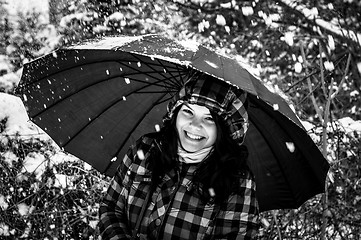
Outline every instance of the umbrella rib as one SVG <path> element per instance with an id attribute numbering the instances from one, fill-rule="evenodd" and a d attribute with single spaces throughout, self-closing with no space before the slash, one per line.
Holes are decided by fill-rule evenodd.
<path id="1" fill-rule="evenodd" d="M 176 90 L 170 91 L 164 90 L 166 91 L 139 91 L 134 93 L 143 94 L 147 94 L 152 93 L 150 94 L 157 93 L 174 93 L 178 92 Z"/>
<path id="2" fill-rule="evenodd" d="M 159 74 L 160 72 L 155 70 L 156 69 L 152 69 L 155 71 L 154 72 L 142 72 L 143 75 L 145 73 L 145 75 L 157 80 L 159 81 L 157 82 L 161 82 L 165 80 L 169 80 L 171 83 L 175 83 L 170 79 L 172 78 L 165 77 L 162 75 L 160 75 L 164 77 L 165 78 L 158 78 L 151 75 L 148 73 L 157 73 Z M 138 70 L 137 69 L 129 66 L 123 63 L 119 62 L 118 63 L 127 67 L 134 70 Z M 159 85 L 164 87 L 166 86 L 163 86 L 166 85 L 174 87 L 174 85 L 170 84 L 167 83 L 169 82 L 164 82 L 164 84 L 164 85 L 163 85 Z M 134 73 L 131 75 L 135 74 L 133 75 L 139 74 L 139 72 L 138 73 Z M 128 76 L 129 75 L 125 75 L 124 77 Z M 140 81 L 142 80 L 137 80 Z M 135 80 L 134 78 L 133 80 Z M 176 87 L 175 88 L 176 90 Z"/>
<path id="3" fill-rule="evenodd" d="M 155 79 L 158 81 L 154 82 L 150 82 L 142 80 L 135 78 L 129 78 L 129 80 L 130 80 L 143 83 L 146 84 L 146 87 L 151 86 L 155 86 L 164 87 L 164 85 L 158 83 L 160 83 L 168 80 L 169 78 L 162 79 L 154 78 Z M 171 88 L 177 90 L 178 88 L 172 85 L 169 85 L 174 88 Z M 121 76 L 125 78 L 126 77 L 130 75 L 124 75 L 126 76 Z M 111 78 L 107 80 L 113 79 Z M 170 87 L 169 89 L 171 89 Z"/>
<path id="4" fill-rule="evenodd" d="M 157 82 L 164 82 L 164 85 L 160 85 L 160 86 L 167 87 L 171 87 L 174 89 L 178 89 L 180 88 L 179 84 L 176 83 L 176 77 L 173 77 L 175 76 L 171 74 L 173 78 L 165 76 L 155 69 L 151 68 L 154 72 L 142 72 L 143 75 L 145 73 L 145 75 L 157 80 L 159 81 Z M 158 73 L 164 78 L 158 78 L 151 75 L 148 73 Z M 129 68 L 133 70 L 138 71 L 137 69 L 129 66 L 121 62 L 117 62 L 120 64 Z M 179 77 L 180 75 L 181 77 L 181 72 L 177 71 Z M 140 73 L 139 72 L 137 73 L 132 73 L 132 75 L 136 75 Z M 169 84 L 168 81 L 167 81 L 164 80 L 169 80 L 169 82 L 173 83 L 174 84 Z M 124 77 L 128 76 L 129 75 L 125 75 Z M 138 80 L 138 79 L 136 80 L 141 81 L 143 80 Z M 145 65 L 147 65 L 146 63 Z M 134 78 L 133 80 L 135 80 Z M 144 80 L 143 82 L 145 82 Z"/>
<path id="5" fill-rule="evenodd" d="M 256 116 L 252 116 L 252 111 L 249 111 L 249 116 L 253 123 L 253 125 L 258 131 L 262 136 L 262 137 L 267 143 L 267 145 L 271 146 L 270 142 L 263 132 L 263 130 L 262 132 L 258 126 L 258 125 L 262 125 L 261 124 L 259 120 Z M 273 155 L 275 156 L 279 156 L 280 155 L 276 153 L 273 148 L 270 147 L 270 151 L 271 150 Z M 255 102 L 257 101 L 252 101 L 257 107 L 262 108 Z M 285 174 L 283 169 L 281 169 L 283 177 L 284 176 L 287 174 Z M 296 201 L 294 194 L 292 196 L 294 201 Z M 288 184 L 290 190 L 292 190 L 291 186 L 289 185 Z M 250 98 L 252 98 L 255 96 L 249 95 L 253 97 Z M 257 124 L 254 123 L 256 122 Z"/>
<path id="6" fill-rule="evenodd" d="M 154 82 L 150 82 L 142 80 L 135 78 L 129 78 L 129 80 L 131 80 L 147 84 L 147 86 L 158 86 L 163 87 L 167 89 L 167 91 L 177 91 L 182 87 L 178 84 L 168 84 L 168 80 L 174 83 L 172 78 L 168 77 L 160 78 L 158 78 L 151 76 L 149 76 L 158 81 Z M 176 72 L 180 74 L 178 75 L 181 79 L 182 74 L 180 72 Z M 139 73 L 133 73 L 131 75 L 136 75 Z M 121 77 L 126 77 L 130 75 L 125 75 Z M 161 83 L 162 81 L 163 85 L 158 83 Z M 175 79 L 174 75 L 173 78 Z M 151 73 L 153 72 L 148 72 Z"/>
<path id="7" fill-rule="evenodd" d="M 157 73 L 161 75 L 161 77 L 166 78 L 161 72 L 162 71 L 159 71 L 152 67 L 148 64 L 144 62 L 142 63 L 148 66 L 148 67 L 154 71 L 154 73 Z M 139 74 L 139 70 L 138 69 L 125 64 L 125 63 L 117 61 L 120 64 L 135 71 L 136 71 L 138 72 L 134 74 Z M 159 79 L 157 80 L 163 79 L 161 78 L 155 78 L 155 77 L 151 75 L 150 76 L 147 72 L 146 75 L 155 79 Z M 141 62 L 139 61 L 133 61 L 136 62 Z M 155 64 L 153 65 L 158 66 L 160 65 L 156 65 Z M 151 73 L 150 71 L 149 73 Z M 143 75 L 143 72 L 142 73 Z"/>
<path id="8" fill-rule="evenodd" d="M 110 78 L 107 78 L 92 84 L 86 86 L 78 90 L 70 95 L 63 97 L 56 102 L 55 104 L 47 106 L 47 107 L 40 111 L 36 114 L 31 117 L 34 118 L 40 115 L 44 112 L 57 105 L 64 101 L 70 97 L 82 91 L 86 90 L 86 89 L 110 80 L 118 77 L 122 77 L 124 78 L 130 75 L 118 75 Z M 147 84 L 131 93 L 135 93 L 136 92 L 143 93 L 138 91 L 148 87 L 153 86 L 166 87 L 163 85 L 158 83 L 168 80 L 168 78 L 163 79 L 153 78 L 157 80 L 156 82 L 149 82 L 141 80 L 134 78 L 128 78 L 131 80 Z M 168 92 L 173 92 L 179 90 L 176 86 L 171 85 L 166 88 Z"/>
<path id="9" fill-rule="evenodd" d="M 222 58 L 220 57 L 218 57 L 220 60 L 222 72 L 223 77 L 222 75 L 223 79 L 225 76 L 224 67 L 224 63 Z"/>
<path id="10" fill-rule="evenodd" d="M 152 110 L 154 106 L 158 105 L 164 102 L 166 100 L 160 101 L 168 94 L 166 93 L 162 95 L 145 111 L 141 118 L 139 118 L 137 122 L 134 125 L 134 126 L 129 132 L 123 142 L 118 149 L 115 155 L 117 157 L 121 150 L 129 139 L 132 134 L 137 127 L 143 120 L 148 113 Z"/>
<path id="11" fill-rule="evenodd" d="M 142 117 L 135 123 L 133 128 L 129 131 L 128 135 L 127 135 L 122 143 L 119 147 L 117 151 L 114 155 L 116 157 L 118 156 L 121 150 L 122 150 L 126 143 L 129 139 L 134 131 L 140 123 L 145 117 L 152 109 L 153 107 L 162 103 L 168 100 L 169 99 L 163 100 L 162 101 L 160 100 L 166 96 L 166 94 L 165 94 L 160 97 L 159 97 L 157 101 L 148 108 L 147 111 L 145 111 Z M 113 164 L 108 164 L 108 165 L 104 171 L 105 172 L 107 172 L 109 168 Z"/>
<path id="12" fill-rule="evenodd" d="M 174 78 L 169 80 L 175 85 L 179 85 L 177 83 L 177 79 L 172 75 L 172 71 L 168 71 L 168 67 L 165 67 L 165 66 L 161 61 L 160 59 L 156 58 L 157 61 L 163 68 L 165 70 Z M 147 63 L 149 62 L 142 62 L 146 65 L 153 70 L 156 71 L 150 64 Z M 133 54 L 132 55 L 132 56 L 140 61 L 137 62 L 141 62 L 141 59 L 137 56 L 139 55 Z M 163 77 L 165 76 L 160 72 L 158 71 L 159 74 Z M 179 70 L 176 66 L 177 70 L 178 73 L 179 71 Z M 153 65 L 158 66 L 160 65 L 156 65 L 155 64 Z M 177 66 L 178 66 L 178 64 L 174 64 Z M 174 79 L 176 81 L 171 81 Z"/>
<path id="13" fill-rule="evenodd" d="M 169 96 L 171 97 L 166 98 L 161 101 L 157 101 L 159 102 L 155 105 L 158 105 L 168 101 L 173 98 L 173 96 Z"/>
<path id="14" fill-rule="evenodd" d="M 122 101 L 124 101 L 124 97 L 126 98 L 131 95 L 135 93 L 138 93 L 139 90 L 143 89 L 148 86 L 142 86 L 142 87 L 130 92 L 126 95 L 114 101 L 105 108 L 89 121 L 88 121 L 86 125 L 85 125 L 80 129 L 67 141 L 61 146 L 64 147 L 69 144 L 72 140 L 73 139 L 78 135 L 86 128 L 96 119 L 109 109 L 119 102 Z M 160 99 L 165 98 L 163 97 L 169 93 L 170 92 L 164 92 L 164 93 L 161 98 L 157 100 L 157 103 Z M 151 105 L 154 106 L 156 105 Z M 140 93 L 142 93 L 141 91 Z"/>
<path id="15" fill-rule="evenodd" d="M 262 136 L 263 140 L 264 138 L 267 143 L 268 146 L 269 144 L 269 142 L 265 136 L 262 132 L 263 131 L 260 131 L 258 126 L 255 124 L 253 124 L 256 129 L 258 129 L 258 131 Z M 280 168 L 281 172 L 282 172 L 282 176 L 285 177 L 285 173 L 284 173 L 283 169 Z M 270 148 L 272 152 L 273 155 L 277 156 L 272 148 Z M 289 182 L 285 181 L 287 183 L 288 189 L 292 189 L 288 183 Z M 257 118 L 252 118 L 252 122 L 256 122 L 253 120 Z M 292 196 L 294 202 L 295 200 L 295 199 L 293 195 Z"/>
<path id="16" fill-rule="evenodd" d="M 48 78 L 61 72 L 67 71 L 71 69 L 80 68 L 87 65 L 100 63 L 113 62 L 121 63 L 124 66 L 128 67 L 134 70 L 138 70 L 137 69 L 129 66 L 116 60 L 110 60 L 106 61 L 97 61 L 81 64 L 71 67 L 61 69 L 57 69 L 60 71 L 57 71 L 51 74 L 41 78 L 39 78 L 33 81 L 27 81 L 21 84 L 22 88 L 26 88 L 28 86 L 44 80 L 44 79 L 48 79 Z M 168 72 L 179 72 L 178 65 L 175 64 L 176 67 L 172 66 L 166 67 L 170 69 L 173 68 L 174 70 Z M 150 65 L 158 66 L 160 65 L 148 63 L 146 65 L 150 67 L 155 73 L 160 73 L 157 70 L 149 66 L 152 66 Z M 128 62 L 137 63 L 140 61 L 131 60 L 133 61 L 126 61 Z"/>
<path id="17" fill-rule="evenodd" d="M 157 58 L 157 62 L 168 72 L 169 72 L 169 74 L 174 78 L 171 80 L 175 79 L 175 78 L 172 73 L 171 71 L 166 70 L 166 68 L 162 62 L 158 59 Z M 173 82 L 174 84 L 179 86 L 180 87 L 177 81 Z M 178 70 L 179 72 L 179 69 Z"/>
<path id="18" fill-rule="evenodd" d="M 182 85 L 182 87 L 185 83 L 183 77 L 183 75 L 181 74 L 179 74 Z M 176 67 L 178 71 L 179 72 L 180 72 L 179 67 L 177 64 Z M 184 74 L 187 75 L 189 74 Z"/>

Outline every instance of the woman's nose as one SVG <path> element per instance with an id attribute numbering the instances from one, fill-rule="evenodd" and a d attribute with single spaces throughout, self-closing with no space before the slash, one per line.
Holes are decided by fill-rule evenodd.
<path id="1" fill-rule="evenodd" d="M 197 128 L 201 128 L 202 124 L 201 126 L 202 120 L 203 119 L 196 117 L 194 117 L 191 122 L 191 124 L 192 126 Z"/>

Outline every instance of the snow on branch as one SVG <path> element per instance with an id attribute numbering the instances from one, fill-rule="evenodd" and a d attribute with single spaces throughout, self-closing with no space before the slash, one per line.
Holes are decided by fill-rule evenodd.
<path id="1" fill-rule="evenodd" d="M 306 19 L 310 21 L 314 21 L 319 27 L 324 29 L 340 37 L 349 39 L 350 40 L 355 43 L 360 47 L 361 47 L 361 33 L 346 29 L 344 29 L 341 27 L 319 18 L 317 18 L 318 13 L 312 9 L 308 9 L 306 6 L 302 5 L 297 1 L 289 0 L 280 0 L 278 1 L 289 7 L 296 10 L 303 15 Z"/>

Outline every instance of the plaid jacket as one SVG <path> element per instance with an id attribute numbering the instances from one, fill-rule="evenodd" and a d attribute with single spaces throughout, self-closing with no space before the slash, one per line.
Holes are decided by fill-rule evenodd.
<path id="1" fill-rule="evenodd" d="M 250 175 L 240 182 L 244 195 L 231 195 L 227 203 L 220 206 L 213 204 L 203 204 L 197 195 L 197 191 L 192 191 L 192 174 L 197 166 L 193 164 L 181 164 L 178 171 L 173 171 L 164 177 L 162 183 L 158 185 L 149 200 L 139 231 L 139 239 L 177 239 L 181 240 L 200 239 L 251 239 L 255 236 L 258 229 L 258 206 L 255 194 L 255 182 Z M 147 137 L 142 137 L 135 145 L 130 148 L 111 183 L 107 192 L 101 204 L 99 212 L 100 216 L 99 229 L 103 239 L 131 239 L 131 233 L 135 226 L 147 194 L 150 189 L 151 173 L 147 166 L 147 160 L 150 150 L 156 146 L 154 139 Z"/>

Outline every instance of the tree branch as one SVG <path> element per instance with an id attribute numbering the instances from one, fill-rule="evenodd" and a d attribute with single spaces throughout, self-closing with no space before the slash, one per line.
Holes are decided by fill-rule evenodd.
<path id="1" fill-rule="evenodd" d="M 348 73 L 351 60 L 351 53 L 349 53 L 346 66 L 345 69 L 344 74 L 342 78 L 340 83 L 339 83 L 338 87 L 335 92 L 330 95 L 331 100 L 333 100 L 339 92 L 343 84 L 347 78 Z"/>
<path id="2" fill-rule="evenodd" d="M 310 96 L 314 107 L 319 118 L 322 123 L 323 121 L 323 115 L 321 109 L 319 108 L 316 100 L 313 93 L 312 84 L 310 78 L 310 77 L 307 78 L 307 82 L 308 88 L 310 93 L 312 93 Z M 309 64 L 306 57 L 304 50 L 303 44 L 300 44 L 301 49 L 301 53 L 305 66 L 309 66 Z M 310 75 L 308 73 L 307 67 L 306 70 L 306 75 Z"/>
<path id="3" fill-rule="evenodd" d="M 334 25 L 329 22 L 319 18 L 314 18 L 310 16 L 305 16 L 303 12 L 307 9 L 306 7 L 300 4 L 296 1 L 286 0 L 275 0 L 275 1 L 289 10 L 300 16 L 307 22 L 311 25 L 315 25 L 315 24 L 326 32 L 326 33 L 334 35 L 344 41 L 357 45 L 358 48 L 361 48 L 361 33 L 360 33 L 337 26 Z"/>

